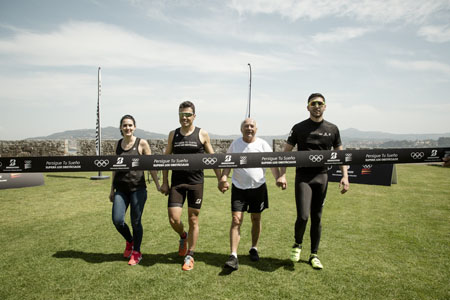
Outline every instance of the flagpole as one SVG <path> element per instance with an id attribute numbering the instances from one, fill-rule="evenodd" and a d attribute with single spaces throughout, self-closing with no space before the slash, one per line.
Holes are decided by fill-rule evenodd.
<path id="1" fill-rule="evenodd" d="M 97 146 L 97 155 L 100 156 L 101 154 L 101 128 L 100 123 L 101 125 L 100 118 L 100 107 L 101 87 L 101 67 L 99 67 L 98 70 L 98 88 L 97 107 L 97 122 L 96 126 L 97 134 L 96 140 Z"/>
<path id="2" fill-rule="evenodd" d="M 247 118 L 250 118 L 251 112 L 251 92 L 252 76 L 252 72 L 251 65 L 252 64 L 248 63 L 249 69 L 249 88 L 248 105 L 248 111 Z"/>
<path id="3" fill-rule="evenodd" d="M 100 108 L 101 88 L 101 67 L 99 67 L 98 70 L 98 87 L 97 108 L 97 112 L 96 133 L 96 142 L 95 140 L 96 146 L 96 155 L 99 156 L 101 155 L 101 131 L 100 112 Z M 103 176 L 101 171 L 99 171 L 97 176 L 92 176 L 91 179 L 96 180 L 103 179 L 107 179 L 110 177 L 108 176 Z"/>

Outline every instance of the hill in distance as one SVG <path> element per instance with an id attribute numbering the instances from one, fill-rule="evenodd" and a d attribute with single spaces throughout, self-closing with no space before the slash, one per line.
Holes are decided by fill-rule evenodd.
<path id="1" fill-rule="evenodd" d="M 47 136 L 28 138 L 31 139 L 51 140 L 58 139 L 95 139 L 96 135 L 96 129 L 80 129 L 78 130 L 73 130 L 55 133 Z M 110 127 L 104 127 L 101 132 L 102 136 L 102 140 L 117 140 L 121 138 L 120 130 L 116 127 L 108 126 Z M 167 134 L 161 134 L 150 132 L 140 129 L 136 129 L 135 134 L 137 136 L 144 139 L 163 139 L 167 138 Z"/>
<path id="2" fill-rule="evenodd" d="M 361 131 L 357 129 L 353 128 L 349 128 L 341 131 L 341 137 L 348 140 L 387 140 L 385 141 L 394 140 L 412 140 L 410 141 L 419 140 L 437 140 L 441 137 L 450 137 L 450 132 L 437 134 L 396 134 L 374 131 Z"/>

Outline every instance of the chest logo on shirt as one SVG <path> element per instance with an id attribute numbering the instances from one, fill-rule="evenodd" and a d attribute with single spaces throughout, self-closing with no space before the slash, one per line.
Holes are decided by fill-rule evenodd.
<path id="1" fill-rule="evenodd" d="M 321 132 L 317 133 L 318 135 L 327 137 L 332 135 L 331 134 L 331 133 L 324 132 Z"/>

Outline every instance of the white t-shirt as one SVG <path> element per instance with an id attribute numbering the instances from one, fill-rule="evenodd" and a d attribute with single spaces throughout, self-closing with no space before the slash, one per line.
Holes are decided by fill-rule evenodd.
<path id="1" fill-rule="evenodd" d="M 265 168 L 237 168 L 233 170 L 232 182 L 237 188 L 242 189 L 254 189 L 259 187 L 265 183 Z M 272 152 L 272 149 L 266 141 L 257 137 L 254 142 L 250 143 L 245 142 L 242 137 L 233 141 L 229 148 L 227 152 L 230 153 L 237 153 L 260 152 Z"/>

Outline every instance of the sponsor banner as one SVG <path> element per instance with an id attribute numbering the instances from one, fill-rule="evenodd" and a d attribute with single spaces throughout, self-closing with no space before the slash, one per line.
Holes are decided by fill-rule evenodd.
<path id="1" fill-rule="evenodd" d="M 244 153 L 210 154 L 148 155 L 105 156 L 71 156 L 49 157 L 0 157 L 0 173 L 47 172 L 107 171 L 152 170 L 183 170 L 231 168 L 290 167 L 317 167 L 337 165 L 365 165 L 410 163 L 442 162 L 443 156 L 450 156 L 450 147 L 430 148 L 381 149 L 361 150 L 315 151 Z"/>
<path id="2" fill-rule="evenodd" d="M 44 177 L 42 173 L 0 173 L 0 189 L 18 188 L 35 186 L 44 185 Z"/>
<path id="3" fill-rule="evenodd" d="M 353 184 L 361 184 L 378 185 L 389 186 L 393 183 L 396 183 L 396 178 L 395 165 L 389 164 L 366 164 L 362 165 L 350 165 L 346 166 L 349 178 L 349 181 Z M 328 167 L 328 180 L 331 182 L 339 182 L 342 177 L 342 172 L 338 166 L 333 165 Z"/>

